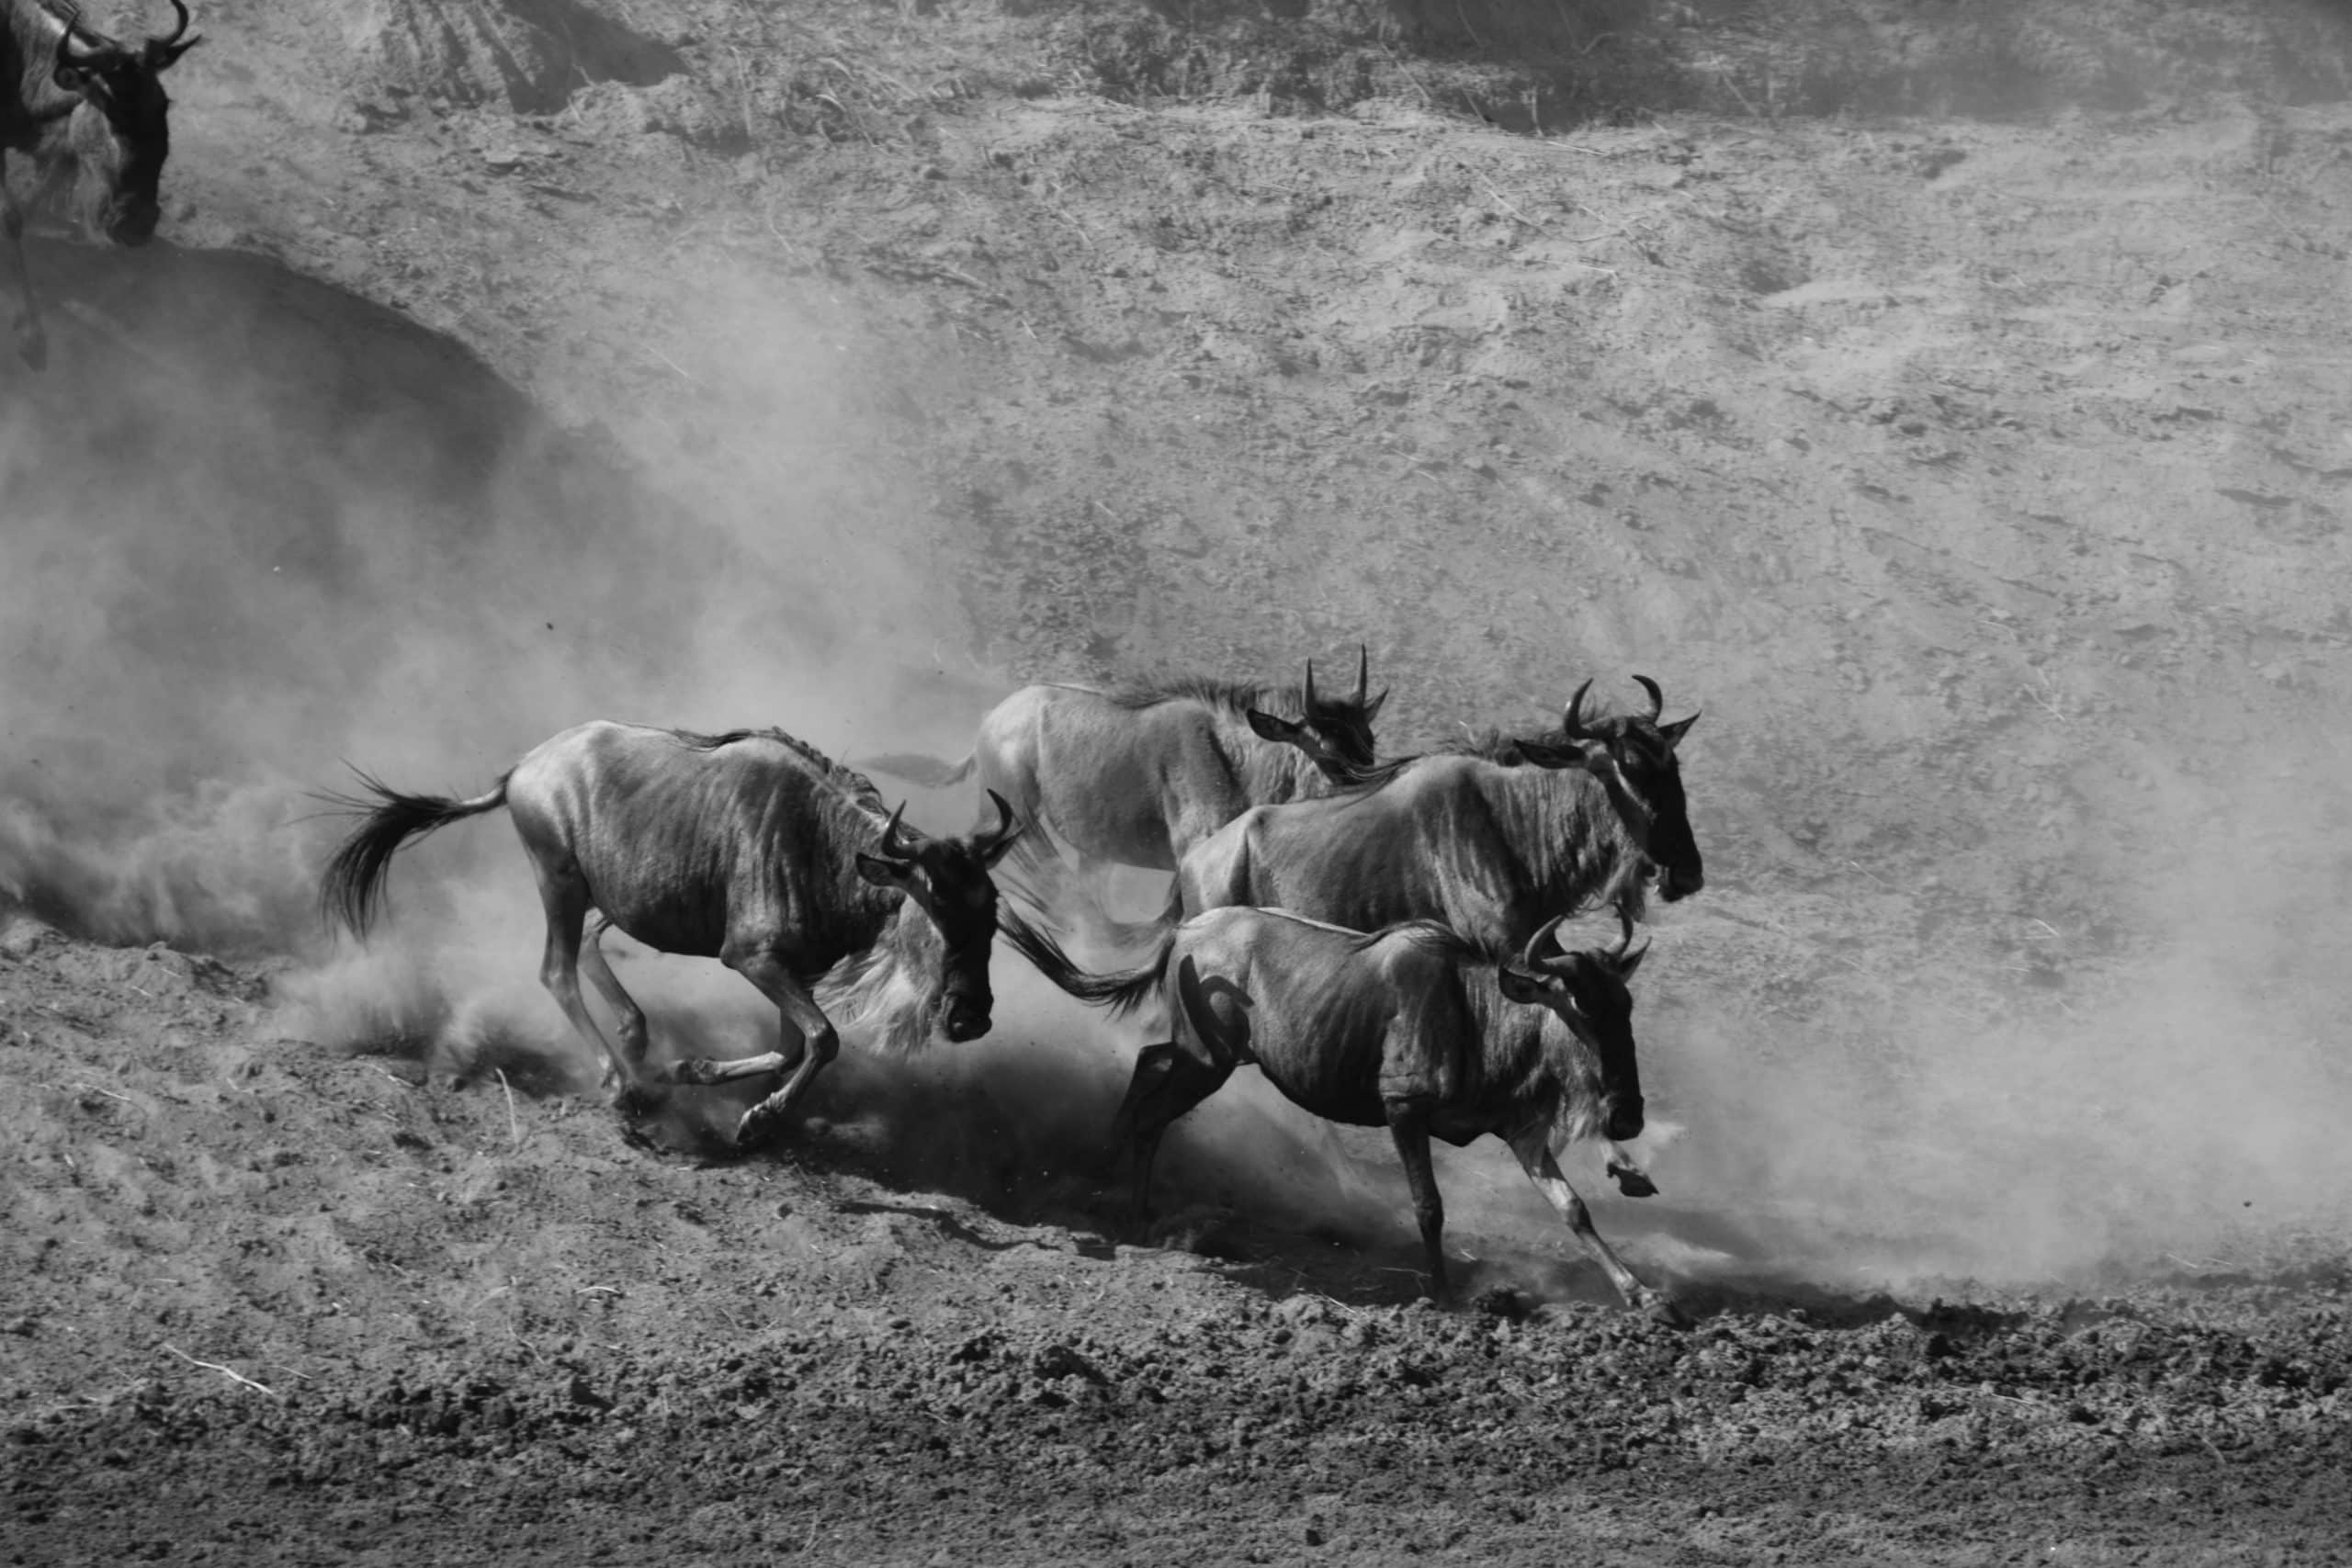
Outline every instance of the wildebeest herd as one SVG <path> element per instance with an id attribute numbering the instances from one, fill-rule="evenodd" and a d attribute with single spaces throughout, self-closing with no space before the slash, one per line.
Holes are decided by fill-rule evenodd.
<path id="1" fill-rule="evenodd" d="M 645 1107 L 676 1086 L 774 1075 L 783 1082 L 741 1116 L 740 1143 L 770 1136 L 839 1048 L 835 1021 L 876 1018 L 891 1043 L 975 1039 L 990 1028 L 989 954 L 999 931 L 1046 976 L 1072 995 L 1125 1010 L 1147 1004 L 1168 1037 L 1142 1051 L 1114 1128 L 1133 1152 L 1136 1206 L 1145 1208 L 1154 1150 L 1167 1127 L 1251 1062 L 1299 1105 L 1332 1122 L 1390 1127 L 1412 1189 L 1435 1295 L 1446 1293 L 1441 1210 L 1428 1140 L 1500 1136 L 1627 1299 L 1671 1314 L 1600 1241 L 1554 1156 L 1559 1145 L 1597 1131 L 1615 1144 L 1639 1135 L 1644 1119 L 1626 987 L 1643 955 L 1630 942 L 1651 881 L 1669 901 L 1703 886 L 1674 752 L 1692 719 L 1664 723 L 1659 688 L 1641 676 L 1647 712 L 1594 716 L 1579 687 L 1555 730 L 1380 761 L 1372 728 L 1382 706 L 1361 653 L 1351 691 L 1271 689 L 1200 680 L 1104 690 L 1055 682 L 1023 688 L 989 711 L 961 764 L 897 754 L 868 764 L 935 787 L 979 774 L 990 805 L 981 826 L 961 838 L 912 831 L 867 779 L 775 729 L 708 735 L 597 722 L 559 734 L 522 758 L 491 792 L 465 800 L 401 794 L 361 775 L 371 799 L 335 798 L 366 818 L 328 863 L 322 896 L 328 913 L 364 936 L 394 852 L 414 835 L 505 806 L 530 856 L 548 922 L 541 977 L 626 1110 Z M 0 219 L 18 297 L 13 325 L 20 356 L 38 368 L 47 348 L 21 246 L 27 208 L 70 182 L 85 228 L 122 245 L 152 238 L 169 141 L 162 74 L 196 43 L 183 0 L 173 32 L 130 46 L 88 28 L 72 0 L 0 0 Z M 779 1010 L 781 1049 L 744 1060 L 681 1060 L 658 1081 L 647 1068 L 648 1022 L 600 951 L 610 927 L 662 952 L 719 958 Z M 1100 903 L 1097 873 L 1117 863 L 1174 873 L 1168 906 L 1155 921 L 1121 925 Z M 1562 919 L 1598 907 L 1616 909 L 1624 933 L 1607 948 L 1567 953 L 1552 945 Z M 1064 948 L 1074 931 L 1154 954 L 1125 973 L 1087 974 Z M 21 203 L 5 180 L 6 153 L 30 159 L 35 188 Z M 1608 1168 L 1627 1193 L 1655 1190 L 1621 1146 Z M 617 1043 L 600 1029 L 581 991 L 582 974 L 616 1016 Z M 1026 914 L 1000 907 L 999 865 Z"/>
<path id="2" fill-rule="evenodd" d="M 1555 1157 L 1566 1143 L 1597 1134 L 1612 1144 L 1608 1170 L 1629 1196 L 1656 1190 L 1629 1150 L 1645 1120 L 1627 987 L 1647 949 L 1632 943 L 1652 883 L 1670 901 L 1704 886 L 1675 753 L 1696 716 L 1667 723 L 1657 684 L 1636 675 L 1646 706 L 1616 716 L 1589 712 L 1586 681 L 1548 731 L 1378 760 L 1363 660 L 1351 694 L 1251 685 L 1191 680 L 1104 690 L 1055 682 L 1020 690 L 984 717 L 973 756 L 956 766 L 896 754 L 867 764 L 937 784 L 978 775 L 989 803 L 974 832 L 940 839 L 911 830 L 866 777 L 776 729 L 707 735 L 597 721 L 560 733 L 526 754 L 490 791 L 467 800 L 403 794 L 360 774 L 368 797 L 333 797 L 364 818 L 329 861 L 321 890 L 326 914 L 364 936 L 395 852 L 413 838 L 464 818 L 507 807 L 537 874 L 548 926 L 541 977 L 628 1111 L 684 1086 L 768 1075 L 784 1080 L 738 1123 L 740 1144 L 768 1138 L 839 1048 L 837 1025 L 873 1018 L 890 1044 L 974 1040 L 991 1026 L 991 943 L 1000 932 L 1050 981 L 1080 999 L 1153 1020 L 1113 1131 L 1131 1155 L 1136 1207 L 1146 1211 L 1153 1156 L 1165 1129 L 1250 1063 L 1302 1108 L 1333 1122 L 1389 1127 L 1411 1188 L 1434 1296 L 1448 1291 L 1430 1141 L 1499 1136 L 1628 1303 L 1675 1314 L 1601 1243 Z M 646 1066 L 647 1021 L 599 951 L 607 927 L 663 953 L 719 958 L 778 1008 L 780 1049 L 743 1060 L 682 1060 L 658 1079 Z M 1155 920 L 1111 921 L 1087 877 L 1111 863 L 1173 871 L 1170 903 Z M 1079 928 L 1149 955 L 1122 972 L 1088 973 L 1068 953 Z M 1621 922 L 1615 941 L 1591 951 L 1563 951 L 1557 932 L 1569 916 L 1605 908 Z M 580 991 L 582 972 L 616 1016 L 617 1045 L 598 1027 Z"/>

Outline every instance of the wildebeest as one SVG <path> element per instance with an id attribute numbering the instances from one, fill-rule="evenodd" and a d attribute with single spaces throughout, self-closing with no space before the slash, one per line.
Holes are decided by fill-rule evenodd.
<path id="1" fill-rule="evenodd" d="M 1368 696 L 1368 650 L 1361 650 L 1354 692 L 1341 698 L 1317 693 L 1311 660 L 1302 687 L 1279 688 L 1193 678 L 1102 690 L 1070 684 L 1032 684 L 1006 698 L 983 718 L 973 752 L 953 767 L 920 755 L 897 754 L 864 759 L 864 765 L 933 787 L 959 783 L 977 771 L 984 786 L 1007 797 L 1024 820 L 1044 823 L 1087 863 L 1107 862 L 1172 872 L 1186 851 L 1250 807 L 1321 795 L 1346 785 L 1375 763 L 1372 725 L 1388 694 Z"/>
<path id="2" fill-rule="evenodd" d="M 1001 796 L 995 829 L 961 839 L 930 838 L 907 829 L 868 780 L 776 729 L 706 735 L 599 721 L 564 731 L 530 751 L 487 794 L 463 800 L 400 794 L 361 774 L 374 800 L 339 799 L 367 818 L 335 852 L 322 881 L 322 909 L 365 937 L 392 855 L 408 839 L 504 805 L 509 809 L 537 878 L 548 926 L 541 976 L 581 1040 L 605 1056 L 625 1104 L 645 1097 L 646 1016 L 618 983 L 583 922 L 592 909 L 636 941 L 666 953 L 717 958 L 743 976 L 777 1007 L 785 1025 L 782 1052 L 740 1062 L 680 1062 L 674 1081 L 703 1084 L 764 1072 L 789 1072 L 783 1086 L 743 1115 L 736 1135 L 747 1142 L 775 1124 L 838 1051 L 837 1031 L 809 989 L 846 959 L 871 958 L 827 993 L 860 1009 L 897 981 L 922 987 L 922 1006 L 907 1013 L 924 1034 L 936 1024 L 955 1042 L 986 1034 L 993 1004 L 988 971 L 998 899 L 988 868 L 1013 843 L 1020 827 Z M 581 969 L 620 1018 L 618 1048 L 599 1031 L 579 991 Z"/>
<path id="3" fill-rule="evenodd" d="M 1157 993 L 1169 1011 L 1170 1039 L 1143 1050 L 1114 1123 L 1114 1140 L 1133 1143 L 1136 1209 L 1146 1213 L 1152 1160 L 1166 1128 L 1220 1088 L 1238 1066 L 1253 1063 L 1294 1102 L 1329 1122 L 1390 1128 L 1412 1192 L 1434 1297 L 1447 1297 L 1442 1204 L 1430 1159 L 1430 1136 L 1462 1146 L 1488 1133 L 1502 1138 L 1628 1303 L 1672 1317 L 1672 1306 L 1638 1280 L 1593 1230 L 1585 1206 L 1558 1168 L 1555 1147 L 1596 1132 L 1614 1141 L 1640 1135 L 1644 1112 L 1627 984 L 1647 949 L 1631 949 L 1631 917 L 1613 948 L 1566 953 L 1556 946 L 1557 918 L 1543 926 L 1514 958 L 1499 964 L 1435 921 L 1411 920 L 1367 934 L 1273 909 L 1227 907 L 1193 917 L 1174 931 L 1148 964 L 1121 974 L 1080 973 L 1051 938 L 1008 915 L 1004 935 L 1054 983 L 1081 999 L 1124 1012 Z"/>
<path id="4" fill-rule="evenodd" d="M 169 149 L 166 98 L 160 75 L 200 39 L 186 37 L 191 17 L 183 0 L 171 0 L 178 23 L 169 37 L 149 37 L 134 49 L 83 25 L 76 6 L 45 0 L 0 0 L 0 231 L 4 231 L 19 298 L 13 325 L 19 354 L 34 368 L 46 363 L 46 336 L 29 285 L 21 239 L 28 208 L 69 175 L 76 181 L 77 215 L 92 233 L 133 247 L 151 240 L 160 217 L 159 180 Z M 22 203 L 6 188 L 6 156 L 9 152 L 31 158 L 40 174 L 32 202 Z"/>
<path id="5" fill-rule="evenodd" d="M 1365 931 L 1412 919 L 1436 919 L 1495 959 L 1509 956 L 1547 919 L 1608 904 L 1638 918 L 1645 908 L 1645 883 L 1655 868 L 1662 897 L 1671 901 L 1702 890 L 1704 868 L 1690 826 L 1675 749 L 1698 716 L 1661 725 L 1662 695 L 1653 681 L 1635 677 L 1652 700 L 1648 714 L 1588 720 L 1582 710 L 1590 681 L 1571 696 L 1555 734 L 1494 743 L 1468 753 L 1431 753 L 1385 765 L 1385 781 L 1329 796 L 1247 811 L 1186 854 L 1168 909 L 1156 924 L 1123 929 L 1121 942 L 1135 946 L 1186 915 L 1231 905 L 1281 909 Z"/>

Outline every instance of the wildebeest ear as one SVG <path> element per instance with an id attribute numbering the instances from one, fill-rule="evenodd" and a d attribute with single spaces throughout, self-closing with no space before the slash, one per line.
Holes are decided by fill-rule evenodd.
<path id="1" fill-rule="evenodd" d="M 96 80 L 95 73 L 87 70 L 61 61 L 55 67 L 52 73 L 53 83 L 60 90 L 85 96 Z"/>
<path id="2" fill-rule="evenodd" d="M 857 871 L 865 881 L 879 886 L 904 889 L 910 886 L 913 879 L 912 867 L 881 857 L 860 852 L 855 857 Z"/>
<path id="3" fill-rule="evenodd" d="M 1671 752 L 1700 716 L 1695 712 L 1684 719 L 1658 727 L 1658 732 L 1664 739 L 1668 750 Z"/>
<path id="4" fill-rule="evenodd" d="M 1246 718 L 1253 731 L 1261 738 L 1272 742 L 1292 744 L 1313 750 L 1315 738 L 1303 723 L 1294 722 L 1253 708 L 1246 711 Z"/>
<path id="5" fill-rule="evenodd" d="M 1498 965 L 1498 977 L 1500 990 L 1505 998 L 1514 1003 L 1534 1005 L 1546 1003 L 1553 994 L 1566 990 L 1566 983 L 1556 978 L 1539 975 L 1512 964 Z"/>
<path id="6" fill-rule="evenodd" d="M 148 39 L 145 50 L 146 62 L 151 69 L 159 73 L 172 65 L 189 50 L 204 40 L 201 35 L 175 44 L 168 44 L 157 39 Z"/>
<path id="7" fill-rule="evenodd" d="M 1630 980 L 1650 950 L 1650 944 L 1646 942 L 1641 946 L 1622 956 L 1616 963 L 1616 971 L 1621 979 Z"/>
<path id="8" fill-rule="evenodd" d="M 1382 692 L 1365 703 L 1363 709 L 1363 716 L 1367 722 L 1376 717 L 1390 694 L 1390 689 L 1385 688 Z"/>
<path id="9" fill-rule="evenodd" d="M 1522 742 L 1521 749 L 1529 761 L 1539 766 L 1555 770 L 1579 770 L 1595 773 L 1604 773 L 1613 760 L 1606 742 L 1598 740 L 1574 740 L 1557 747 Z"/>

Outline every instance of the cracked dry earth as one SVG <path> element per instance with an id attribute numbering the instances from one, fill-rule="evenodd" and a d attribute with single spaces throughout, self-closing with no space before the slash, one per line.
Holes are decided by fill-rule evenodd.
<path id="1" fill-rule="evenodd" d="M 1609 1307 L 1492 1285 L 1450 1314 L 1409 1300 L 1409 1236 L 1302 1235 L 1240 1206 L 1174 1247 L 1134 1244 L 1111 1197 L 1075 1179 L 925 1192 L 903 1179 L 956 1114 L 947 1099 L 836 1085 L 779 1156 L 714 1165 L 624 1142 L 603 1111 L 270 1036 L 269 975 L 167 951 L 85 946 L 17 916 L 0 946 L 0 1053 L 12 1205 L 0 1267 L 2 1562 L 2341 1562 L 2352 1506 L 2352 1281 L 2338 1267 L 2271 1276 L 2143 1279 L 2064 1302 L 1979 1292 L 1964 1303 L 1683 1284 L 1699 1325 L 1680 1334 Z"/>

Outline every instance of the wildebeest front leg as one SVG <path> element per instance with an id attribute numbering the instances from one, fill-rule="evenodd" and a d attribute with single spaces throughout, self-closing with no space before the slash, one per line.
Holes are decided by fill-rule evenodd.
<path id="1" fill-rule="evenodd" d="M 739 1122 L 736 1134 L 739 1145 L 751 1145 L 775 1130 L 816 1077 L 838 1055 L 839 1040 L 835 1027 L 772 950 L 749 953 L 722 952 L 721 960 L 745 976 L 776 1006 L 786 1027 L 799 1034 L 803 1044 L 796 1062 L 780 1053 L 749 1062 L 726 1064 L 721 1072 L 729 1078 L 759 1070 L 790 1070 L 783 1086 L 747 1111 Z M 679 1081 L 688 1081 L 683 1063 L 678 1073 Z M 717 1081 L 715 1077 L 695 1081 Z"/>
<path id="2" fill-rule="evenodd" d="M 1450 1294 L 1442 1247 L 1443 1206 L 1432 1168 L 1429 1134 L 1430 1106 L 1425 1100 L 1389 1099 L 1385 1103 L 1386 1119 L 1408 1179 L 1425 1250 L 1431 1298 L 1442 1304 Z"/>
<path id="3" fill-rule="evenodd" d="M 1689 1321 L 1668 1299 L 1641 1282 L 1593 1229 L 1584 1202 L 1566 1179 L 1549 1146 L 1549 1127 L 1540 1124 L 1510 1139 L 1511 1147 L 1533 1185 L 1559 1213 L 1581 1247 L 1600 1264 L 1628 1305 L 1645 1310 L 1658 1321 L 1683 1327 Z"/>
<path id="4" fill-rule="evenodd" d="M 1200 1061 L 1172 1041 L 1148 1047 L 1139 1055 L 1131 1082 L 1113 1123 L 1113 1142 L 1133 1145 L 1132 1201 L 1134 1216 L 1139 1224 L 1149 1219 L 1149 1184 L 1158 1149 L 1168 1128 L 1223 1086 L 1233 1069 Z"/>
<path id="5" fill-rule="evenodd" d="M 11 321 L 18 351 L 28 367 L 40 370 L 46 363 L 46 338 L 30 286 L 23 243 L 26 209 L 6 186 L 5 154 L 0 154 L 0 238 L 5 238 L 18 301 Z"/>

